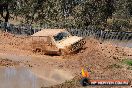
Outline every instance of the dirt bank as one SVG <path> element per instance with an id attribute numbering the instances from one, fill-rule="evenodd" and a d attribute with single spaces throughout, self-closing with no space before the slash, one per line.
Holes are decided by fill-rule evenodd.
<path id="1" fill-rule="evenodd" d="M 78 75 L 80 75 L 81 69 L 81 67 L 86 67 L 84 68 L 88 69 L 91 79 L 128 79 L 132 81 L 132 67 L 127 65 L 122 62 L 127 59 L 132 60 L 132 48 L 127 48 L 115 46 L 108 42 L 109 43 L 103 43 L 95 39 L 89 38 L 88 40 L 87 38 L 87 43 L 85 47 L 85 50 L 83 50 L 77 54 L 73 55 L 66 56 L 64 57 L 65 61 L 66 62 L 61 63 L 62 69 L 67 68 L 68 68 L 73 72 Z M 54 86 L 54 88 L 58 88 L 60 86 L 64 86 L 62 87 L 66 88 L 71 85 L 72 88 L 76 87 L 80 87 L 79 83 L 79 79 L 77 80 L 74 79 L 69 82 L 67 82 L 63 84 L 56 86 Z M 92 87 L 87 87 L 90 88 L 130 88 L 130 86 L 121 87 L 119 86 L 115 87 L 117 86 L 112 87 L 110 86 L 94 86 Z"/>

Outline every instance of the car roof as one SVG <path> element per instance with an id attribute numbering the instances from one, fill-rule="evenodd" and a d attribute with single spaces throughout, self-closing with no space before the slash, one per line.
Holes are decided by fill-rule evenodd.
<path id="1" fill-rule="evenodd" d="M 30 36 L 36 37 L 39 36 L 37 37 L 42 36 L 53 36 L 61 32 L 66 31 L 65 29 L 42 29 L 42 30 L 37 32 Z"/>

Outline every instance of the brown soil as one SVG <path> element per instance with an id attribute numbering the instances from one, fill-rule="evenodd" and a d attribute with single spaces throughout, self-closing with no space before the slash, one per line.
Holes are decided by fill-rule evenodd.
<path id="1" fill-rule="evenodd" d="M 0 59 L 0 66 L 4 66 L 8 67 L 11 66 L 15 66 L 19 65 L 19 61 L 14 61 L 7 59 Z"/>
<path id="2" fill-rule="evenodd" d="M 85 47 L 85 50 L 83 50 L 77 54 L 73 55 L 66 56 L 64 57 L 65 61 L 64 63 L 61 63 L 62 69 L 67 68 L 68 68 L 73 72 L 79 75 L 81 70 L 81 67 L 85 67 L 85 69 L 88 69 L 90 76 L 91 79 L 128 79 L 132 81 L 132 70 L 129 70 L 127 65 L 124 65 L 122 62 L 123 60 L 127 58 L 132 60 L 132 49 L 130 48 L 126 48 L 115 46 L 109 43 L 102 43 L 99 41 L 95 39 L 90 39 L 92 38 L 88 39 L 87 38 L 87 43 Z M 79 87 L 81 86 L 76 83 L 79 83 L 79 79 L 77 80 L 74 79 L 69 83 L 62 84 L 57 86 L 52 87 L 55 88 L 57 88 L 61 86 L 63 86 L 63 88 L 67 88 L 67 86 L 71 85 L 72 88 Z M 87 88 L 130 88 L 130 86 L 121 87 L 119 86 L 113 86 L 115 87 L 107 86 L 92 86 Z"/>
<path id="3" fill-rule="evenodd" d="M 80 78 L 81 68 L 83 67 L 87 69 L 88 69 L 90 76 L 91 79 L 130 79 L 132 82 L 132 70 L 126 68 L 130 67 L 129 66 L 121 62 L 125 59 L 132 59 L 132 48 L 128 48 L 116 46 L 114 46 L 110 43 L 102 43 L 102 42 L 95 39 L 91 38 L 86 39 L 87 42 L 85 46 L 82 50 L 75 54 L 67 55 L 63 57 L 61 56 L 51 56 L 45 55 L 35 54 L 31 52 L 30 42 L 30 37 L 25 37 L 21 36 L 17 37 L 11 34 L 7 33 L 0 32 L 0 53 L 18 55 L 16 56 L 22 55 L 28 57 L 26 56 L 32 57 L 31 60 L 24 61 L 20 61 L 25 64 L 22 65 L 30 65 L 33 69 L 37 70 L 41 70 L 43 66 L 44 67 L 48 68 L 48 67 L 66 70 L 70 71 L 75 77 L 74 80 L 69 81 L 60 85 L 52 86 L 52 88 L 56 88 L 60 87 L 67 88 L 71 88 L 80 87 L 78 78 L 79 79 Z M 91 88 L 130 88 L 130 86 L 120 87 L 116 86 L 112 87 L 104 86 L 105 87 L 99 86 L 95 86 L 93 87 L 88 87 Z M 1 66 L 4 62 L 6 66 L 8 62 L 10 64 L 9 67 L 12 64 L 14 64 L 14 62 L 6 60 L 3 60 L 0 64 Z M 19 64 L 19 62 L 15 62 L 15 64 Z"/>

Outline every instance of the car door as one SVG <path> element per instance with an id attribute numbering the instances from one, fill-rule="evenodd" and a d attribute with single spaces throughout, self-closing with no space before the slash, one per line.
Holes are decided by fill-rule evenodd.
<path id="1" fill-rule="evenodd" d="M 53 40 L 52 41 L 52 37 L 47 37 L 47 39 L 46 50 L 50 52 L 54 52 L 58 51 L 58 50 Z"/>

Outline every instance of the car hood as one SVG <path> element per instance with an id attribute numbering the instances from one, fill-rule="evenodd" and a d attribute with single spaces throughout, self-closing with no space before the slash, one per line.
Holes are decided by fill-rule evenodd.
<path id="1" fill-rule="evenodd" d="M 60 48 L 64 48 L 66 46 L 70 46 L 70 45 L 75 43 L 84 38 L 76 36 L 70 36 L 72 37 L 68 37 L 68 38 L 61 41 L 57 43 L 58 47 Z"/>

